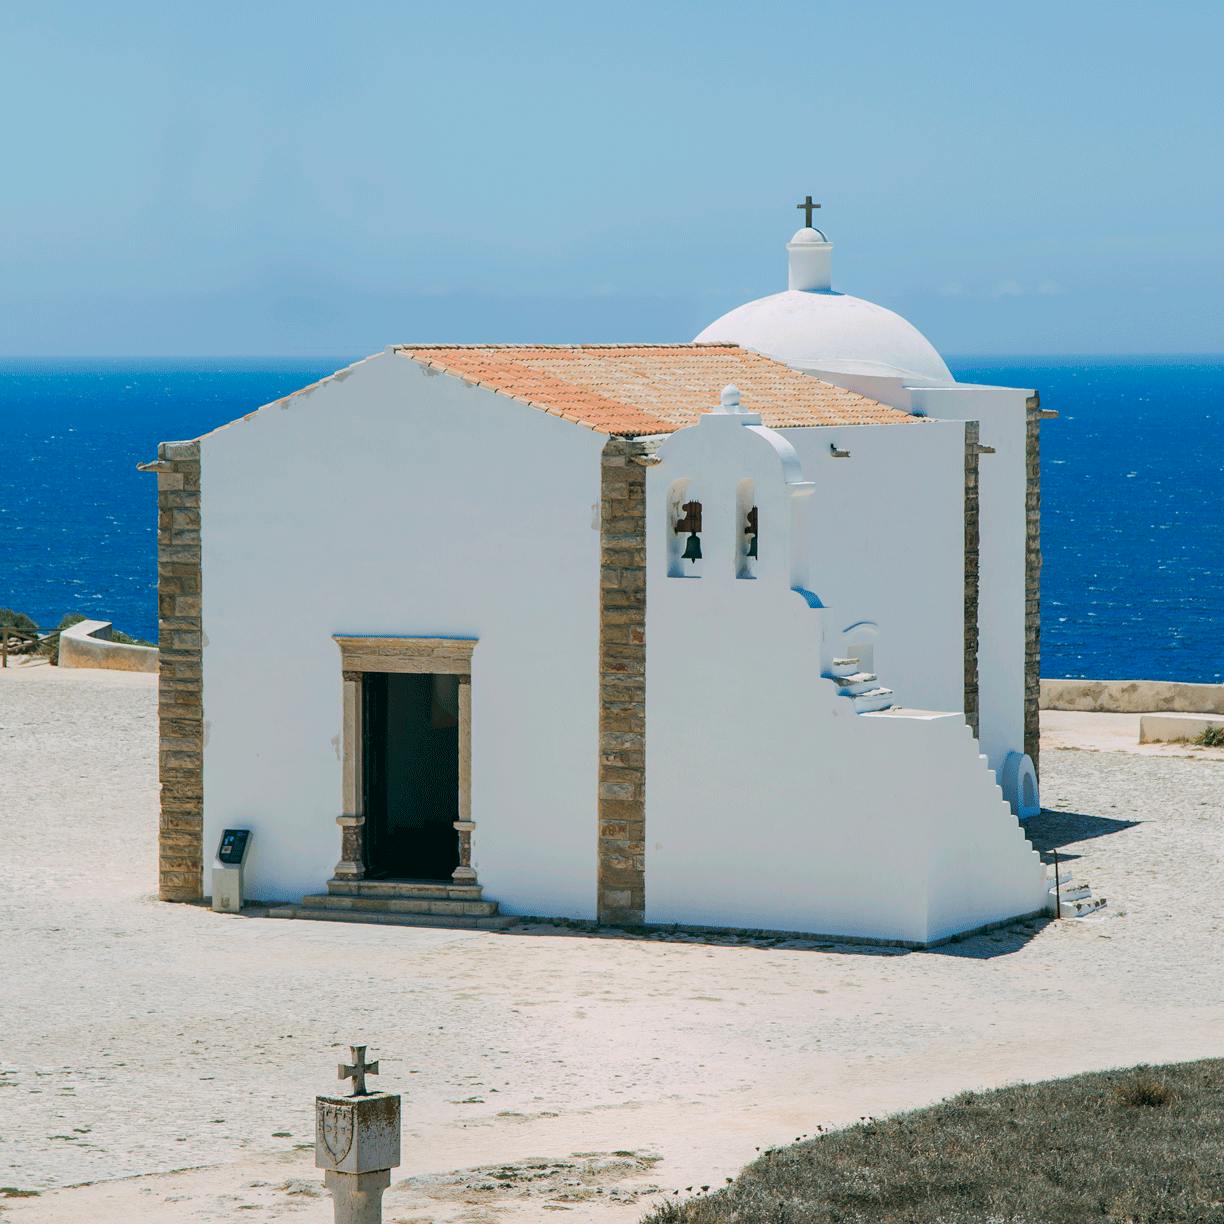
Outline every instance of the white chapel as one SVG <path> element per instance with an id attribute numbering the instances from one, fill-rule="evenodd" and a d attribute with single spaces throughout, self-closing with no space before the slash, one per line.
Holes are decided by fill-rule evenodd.
<path id="1" fill-rule="evenodd" d="M 921 946 L 1044 910 L 1049 884 L 1020 821 L 1037 811 L 1039 405 L 1032 390 L 960 384 L 920 331 L 890 310 L 833 289 L 832 243 L 808 221 L 786 245 L 787 288 L 724 313 L 689 344 L 396 345 L 196 440 L 163 443 L 153 464 L 159 486 L 161 897 L 201 899 L 223 829 L 250 829 L 245 891 L 279 917 L 497 927 L 522 916 L 810 933 Z"/>

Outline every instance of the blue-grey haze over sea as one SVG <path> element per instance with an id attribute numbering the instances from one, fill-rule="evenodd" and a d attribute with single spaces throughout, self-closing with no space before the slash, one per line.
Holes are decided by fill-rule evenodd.
<path id="1" fill-rule="evenodd" d="M 1043 675 L 1224 681 L 1224 358 L 974 357 L 949 361 L 959 380 L 1036 388 L 1060 417 L 1043 425 Z M 345 358 L 253 360 L 0 360 L 0 604 L 26 613 L 48 628 L 70 611 L 102 618 L 141 638 L 156 639 L 155 477 L 136 472 L 136 463 L 154 458 L 158 441 L 193 437 L 335 370 Z"/>

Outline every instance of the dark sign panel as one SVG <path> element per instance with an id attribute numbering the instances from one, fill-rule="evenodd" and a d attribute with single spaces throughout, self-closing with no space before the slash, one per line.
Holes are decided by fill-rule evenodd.
<path id="1" fill-rule="evenodd" d="M 218 858 L 221 863 L 228 865 L 241 865 L 243 861 L 250 836 L 250 830 L 240 829 L 226 829 L 223 833 L 218 852 Z"/>

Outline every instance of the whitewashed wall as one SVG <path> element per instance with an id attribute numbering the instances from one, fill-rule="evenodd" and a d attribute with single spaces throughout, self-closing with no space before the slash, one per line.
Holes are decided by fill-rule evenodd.
<path id="1" fill-rule="evenodd" d="M 897 704 L 940 710 L 963 711 L 964 579 L 964 425 L 960 421 L 843 428 L 809 428 L 778 431 L 794 446 L 815 489 L 801 506 L 809 521 L 812 585 L 820 600 L 838 611 L 837 631 L 865 621 L 878 625 L 873 664 L 882 684 L 893 689 Z M 850 452 L 850 458 L 833 458 L 829 444 Z"/>
<path id="2" fill-rule="evenodd" d="M 980 724 L 979 741 L 996 772 L 1001 770 L 1008 752 L 1024 752 L 1025 580 L 1026 490 L 1026 390 L 956 384 L 949 387 L 911 388 L 912 408 L 945 420 L 979 420 L 981 445 L 995 448 L 995 453 L 980 456 L 979 677 Z"/>
<path id="3" fill-rule="evenodd" d="M 1025 532 L 1026 522 L 1025 401 L 1032 390 L 956 383 L 914 383 L 900 377 L 855 377 L 828 371 L 811 371 L 819 378 L 853 389 L 905 411 L 915 411 L 946 422 L 980 421 L 980 444 L 995 448 L 995 454 L 982 454 L 979 469 L 980 523 L 979 603 L 979 743 L 998 774 L 1009 752 L 1024 752 L 1024 672 Z"/>
<path id="4" fill-rule="evenodd" d="M 481 881 L 505 911 L 593 917 L 595 897 L 599 459 L 604 437 L 387 352 L 367 360 L 316 387 L 205 437 L 202 443 L 205 865 L 225 825 L 248 826 L 255 830 L 246 879 L 254 899 L 292 899 L 323 888 L 339 856 L 341 677 L 335 633 L 477 637 L 472 679 L 474 861 Z"/>
<path id="5" fill-rule="evenodd" d="M 838 606 L 817 607 L 821 571 L 805 535 L 813 520 L 802 503 L 817 498 L 820 482 L 783 437 L 751 424 L 751 418 L 708 417 L 662 444 L 662 462 L 648 473 L 646 916 L 649 921 L 762 927 L 924 942 L 1042 908 L 1045 896 L 1044 870 L 1007 807 L 959 712 L 938 716 L 858 715 L 820 671 L 826 642 L 848 616 Z M 680 480 L 704 506 L 701 578 L 669 577 L 670 492 Z M 751 480 L 761 513 L 760 559 L 754 578 L 737 578 L 735 557 L 742 544 L 737 492 L 742 480 Z"/>

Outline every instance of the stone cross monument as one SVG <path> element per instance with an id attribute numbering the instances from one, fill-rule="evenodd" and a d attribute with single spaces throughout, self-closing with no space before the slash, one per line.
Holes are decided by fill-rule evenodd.
<path id="1" fill-rule="evenodd" d="M 339 1064 L 338 1078 L 354 1080 L 351 1096 L 317 1096 L 315 1166 L 325 1170 L 325 1184 L 333 1198 L 335 1224 L 382 1224 L 381 1200 L 383 1192 L 390 1183 L 390 1170 L 400 1164 L 401 1098 L 396 1094 L 367 1091 L 366 1076 L 378 1074 L 378 1061 L 366 1062 L 366 1046 L 352 1046 L 350 1063 Z"/>

